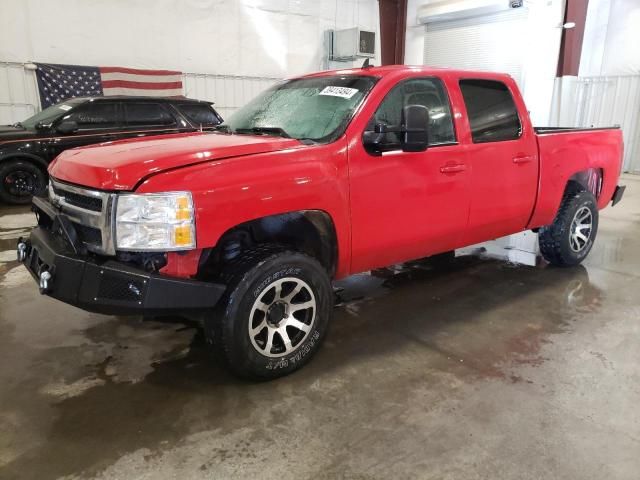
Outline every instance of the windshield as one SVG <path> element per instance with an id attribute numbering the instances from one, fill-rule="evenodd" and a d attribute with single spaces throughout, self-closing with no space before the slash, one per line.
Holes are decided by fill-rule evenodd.
<path id="1" fill-rule="evenodd" d="M 51 123 L 74 107 L 82 103 L 86 102 L 86 99 L 74 98 L 49 107 L 42 111 L 23 121 L 19 122 L 20 125 L 26 129 L 34 130 L 38 124 L 45 125 L 51 124 Z"/>
<path id="2" fill-rule="evenodd" d="M 325 77 L 294 79 L 277 85 L 267 90 L 234 113 L 221 127 L 233 133 L 275 134 L 303 140 L 311 140 L 319 142 L 330 142 L 342 135 L 355 111 L 377 80 L 375 77 L 346 75 Z"/>

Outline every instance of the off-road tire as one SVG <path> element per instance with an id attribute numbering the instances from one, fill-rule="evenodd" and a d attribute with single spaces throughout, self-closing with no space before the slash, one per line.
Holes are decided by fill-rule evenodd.
<path id="1" fill-rule="evenodd" d="M 550 225 L 539 229 L 539 246 L 543 258 L 553 265 L 561 267 L 567 267 L 579 264 L 586 258 L 592 247 L 596 237 L 598 226 L 598 209 L 595 197 L 588 191 L 572 189 L 567 192 L 564 197 L 554 222 Z M 586 244 L 578 252 L 571 248 L 572 223 L 577 212 L 586 207 L 591 212 L 592 226 Z"/>
<path id="2" fill-rule="evenodd" d="M 228 286 L 226 292 L 212 315 L 205 318 L 205 333 L 209 344 L 213 347 L 214 353 L 234 374 L 245 378 L 263 380 L 277 378 L 292 373 L 307 363 L 318 349 L 326 334 L 333 303 L 333 294 L 330 280 L 326 271 L 317 260 L 303 253 L 292 251 L 277 245 L 261 245 L 245 251 L 223 268 L 219 278 Z M 272 283 L 283 278 L 295 278 L 301 280 L 312 289 L 316 307 L 312 311 L 309 331 L 293 350 L 278 357 L 267 356 L 258 351 L 250 334 L 250 318 L 257 301 L 261 299 Z"/>
<path id="3" fill-rule="evenodd" d="M 28 160 L 18 159 L 8 160 L 0 162 L 0 201 L 10 204 L 17 205 L 30 204 L 33 195 L 41 195 L 45 191 L 47 184 L 47 175 L 43 170 L 33 163 Z M 33 187 L 33 189 L 30 194 L 20 195 L 15 194 L 10 191 L 9 184 L 10 178 L 19 173 L 29 176 L 29 181 Z"/>

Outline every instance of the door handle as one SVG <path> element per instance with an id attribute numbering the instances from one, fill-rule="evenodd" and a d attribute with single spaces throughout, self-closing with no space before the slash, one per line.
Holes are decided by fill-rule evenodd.
<path id="1" fill-rule="evenodd" d="M 535 156 L 517 156 L 512 159 L 513 163 L 518 164 L 527 163 L 532 161 L 535 160 Z"/>
<path id="2" fill-rule="evenodd" d="M 441 167 L 440 170 L 441 173 L 457 173 L 462 172 L 466 170 L 466 165 L 464 164 L 457 164 L 453 165 L 446 165 Z"/>

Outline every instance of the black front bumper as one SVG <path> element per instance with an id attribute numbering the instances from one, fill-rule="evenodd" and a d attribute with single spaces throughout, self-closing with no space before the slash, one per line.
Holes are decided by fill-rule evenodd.
<path id="1" fill-rule="evenodd" d="M 188 279 L 176 278 L 148 272 L 117 261 L 79 252 L 77 246 L 73 244 L 73 234 L 67 236 L 66 228 L 56 228 L 57 223 L 55 210 L 46 200 L 38 199 L 34 202 L 34 208 L 39 217 L 45 216 L 50 217 L 44 222 L 39 219 L 39 226 L 32 230 L 29 239 L 19 241 L 19 251 L 23 249 L 24 264 L 39 284 L 43 271 L 50 273 L 46 288 L 41 288 L 41 292 L 61 301 L 89 311 L 108 314 L 136 314 L 155 315 L 187 313 L 214 307 L 226 289 L 224 285 Z"/>

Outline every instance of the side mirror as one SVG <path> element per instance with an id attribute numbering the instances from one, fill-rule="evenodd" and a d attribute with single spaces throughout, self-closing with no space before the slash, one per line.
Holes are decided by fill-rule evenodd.
<path id="1" fill-rule="evenodd" d="M 68 134 L 76 132 L 79 128 L 77 122 L 69 120 L 65 120 L 61 122 L 61 123 L 57 125 L 56 130 L 60 133 L 64 134 Z"/>
<path id="2" fill-rule="evenodd" d="M 391 130 L 387 125 L 380 123 L 374 125 L 374 131 L 365 131 L 363 139 L 364 146 L 367 151 L 372 154 L 377 155 L 381 154 L 382 150 L 382 144 L 385 138 L 385 134 Z"/>
<path id="3" fill-rule="evenodd" d="M 401 131 L 401 147 L 404 152 L 421 152 L 426 150 L 428 145 L 428 136 L 429 112 L 426 106 L 420 105 L 409 105 L 404 107 L 402 112 L 403 116 L 402 123 L 403 127 Z"/>

